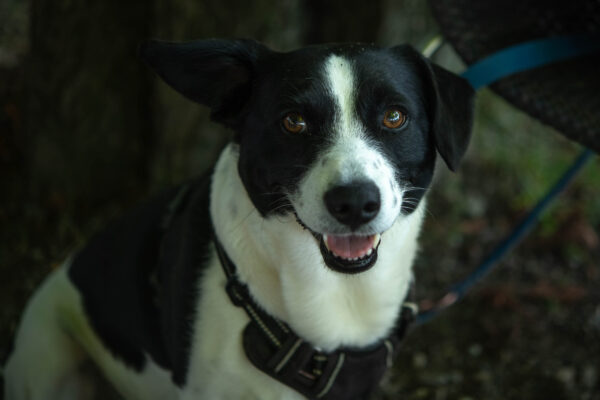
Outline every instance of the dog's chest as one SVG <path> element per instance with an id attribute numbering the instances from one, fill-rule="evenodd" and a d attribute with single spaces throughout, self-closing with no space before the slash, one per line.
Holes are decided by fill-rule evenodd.
<path id="1" fill-rule="evenodd" d="M 292 389 L 278 382 L 257 369 L 247 359 L 242 343 L 242 333 L 249 320 L 243 310 L 232 305 L 224 289 L 225 277 L 216 255 L 212 254 L 210 264 L 199 284 L 200 296 L 196 317 L 193 323 L 193 335 L 187 381 L 183 393 L 190 393 L 190 398 L 223 399 L 299 400 L 305 398 Z"/>

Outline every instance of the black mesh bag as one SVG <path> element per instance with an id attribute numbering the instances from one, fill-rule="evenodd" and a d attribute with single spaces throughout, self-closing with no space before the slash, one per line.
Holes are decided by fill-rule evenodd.
<path id="1" fill-rule="evenodd" d="M 443 34 L 467 64 L 471 64 L 505 48 L 532 40 L 567 35 L 600 33 L 600 0 L 430 0 L 431 7 Z M 566 136 L 600 153 L 600 53 L 593 53 L 533 69 L 504 78 L 491 85 L 492 90 L 520 109 L 562 132 Z"/>

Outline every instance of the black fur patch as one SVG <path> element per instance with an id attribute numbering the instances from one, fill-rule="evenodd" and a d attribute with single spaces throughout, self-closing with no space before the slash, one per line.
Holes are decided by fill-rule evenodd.
<path id="1" fill-rule="evenodd" d="M 91 324 L 105 346 L 118 358 L 135 370 L 142 371 L 146 364 L 147 353 L 157 365 L 172 371 L 172 377 L 175 384 L 182 386 L 185 382 L 189 360 L 189 353 L 193 331 L 192 323 L 196 316 L 195 306 L 198 298 L 197 281 L 201 270 L 208 264 L 207 255 L 212 232 L 208 208 L 209 177 L 205 177 L 191 185 L 189 192 L 173 213 L 168 214 L 168 208 L 181 189 L 173 189 L 159 195 L 108 226 L 105 230 L 98 234 L 76 256 L 69 270 L 69 276 L 82 295 L 85 309 Z M 170 215 L 169 226 L 165 228 L 163 224 L 166 215 Z"/>

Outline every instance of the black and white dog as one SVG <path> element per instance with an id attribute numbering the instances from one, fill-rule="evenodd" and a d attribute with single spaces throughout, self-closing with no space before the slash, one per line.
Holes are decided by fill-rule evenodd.
<path id="1" fill-rule="evenodd" d="M 437 150 L 451 170 L 455 170 L 467 147 L 471 131 L 473 91 L 466 81 L 431 63 L 409 46 L 385 48 L 359 44 L 314 46 L 286 53 L 275 52 L 256 42 L 243 40 L 206 40 L 183 43 L 149 42 L 141 47 L 141 57 L 171 86 L 187 97 L 211 108 L 213 119 L 236 132 L 209 175 L 162 194 L 109 226 L 49 277 L 30 300 L 17 333 L 15 347 L 5 368 L 6 400 L 86 399 L 90 394 L 79 366 L 90 359 L 126 399 L 236 399 L 367 399 L 388 365 L 406 323 L 403 312 L 412 277 L 411 269 L 424 212 L 424 195 L 432 179 Z"/>

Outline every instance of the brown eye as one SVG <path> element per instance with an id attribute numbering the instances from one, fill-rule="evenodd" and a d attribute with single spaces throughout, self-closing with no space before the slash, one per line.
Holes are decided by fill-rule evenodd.
<path id="1" fill-rule="evenodd" d="M 390 129 L 396 129 L 404 125 L 408 117 L 399 109 L 394 108 L 386 111 L 383 120 L 383 125 Z"/>
<path id="2" fill-rule="evenodd" d="M 295 113 L 290 113 L 285 116 L 283 120 L 283 126 L 288 132 L 293 133 L 303 133 L 306 129 L 306 123 L 304 119 L 301 114 Z"/>

